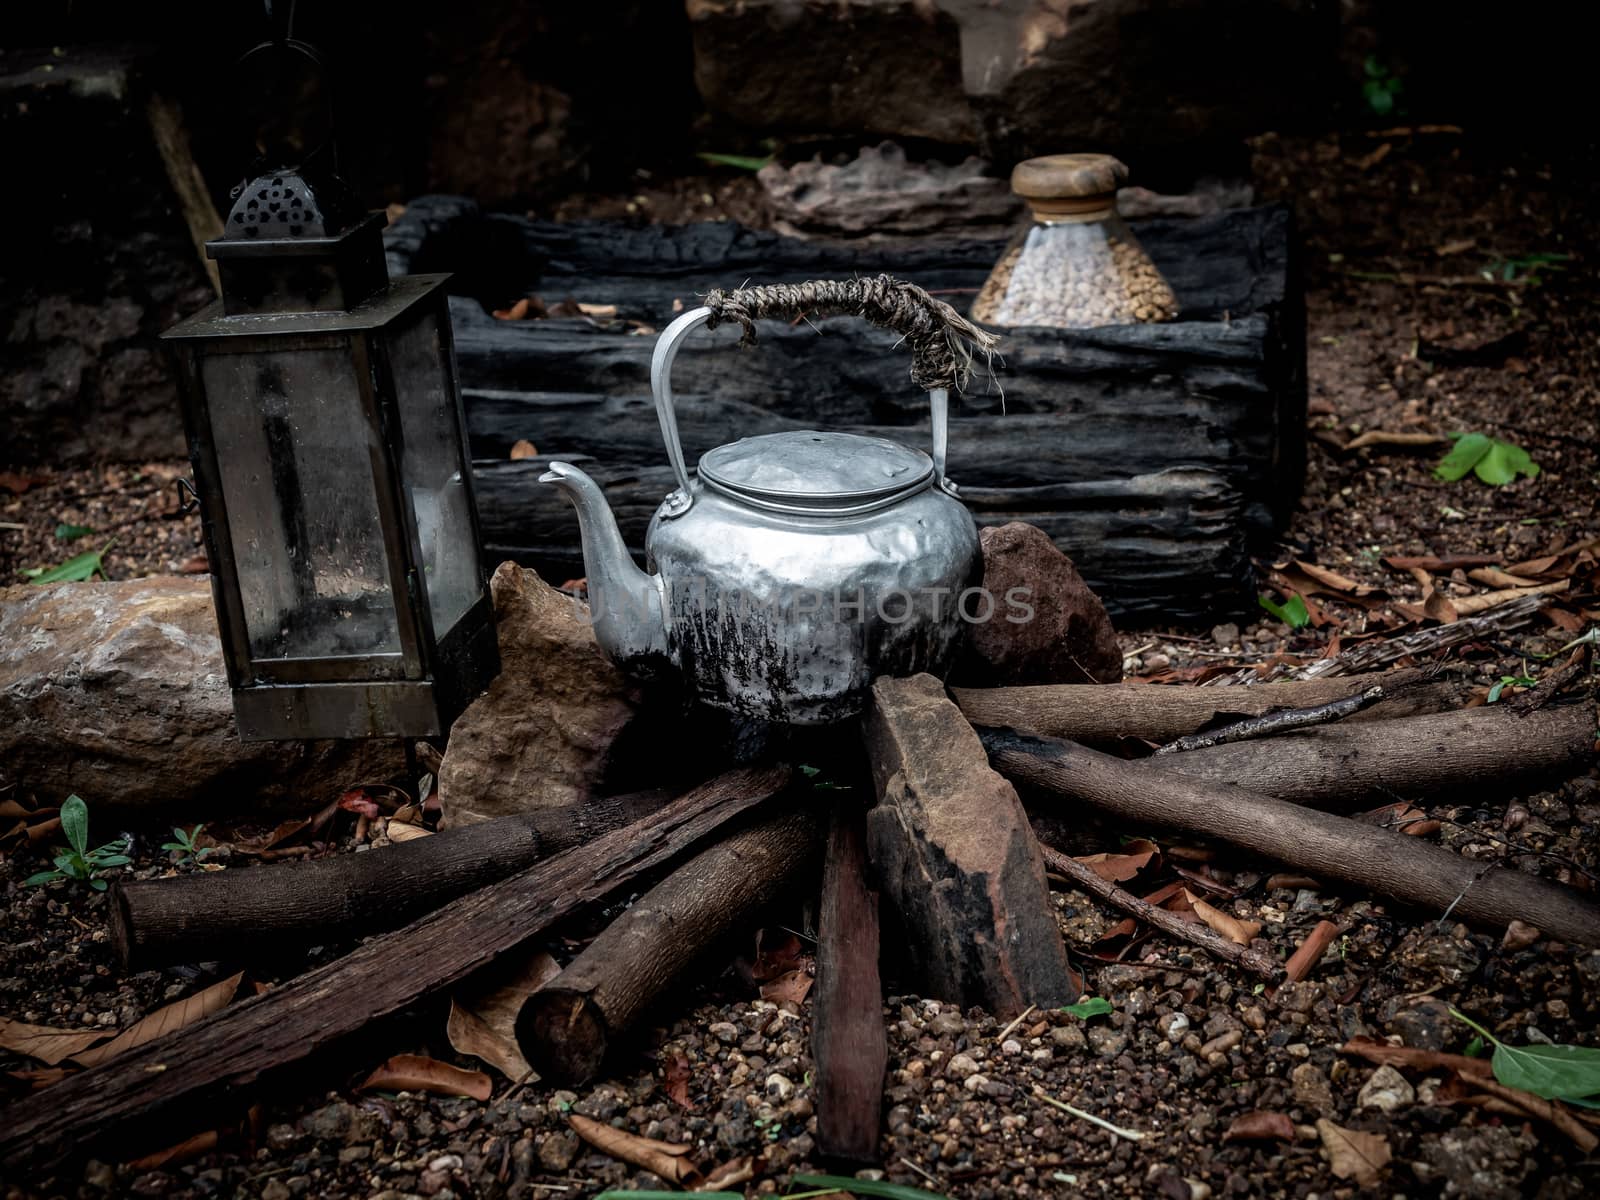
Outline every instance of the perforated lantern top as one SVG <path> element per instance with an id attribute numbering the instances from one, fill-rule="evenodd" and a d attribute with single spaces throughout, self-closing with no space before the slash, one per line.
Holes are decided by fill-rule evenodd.
<path id="1" fill-rule="evenodd" d="M 261 176 L 242 188 L 227 218 L 223 235 L 226 240 L 253 239 L 273 240 L 329 237 L 338 232 L 348 215 L 337 210 L 342 206 L 336 203 L 331 224 L 316 188 L 297 172 L 287 171 L 281 173 Z"/>
<path id="2" fill-rule="evenodd" d="M 822 511 L 887 503 L 925 487 L 934 473 L 929 455 L 887 439 L 839 432 L 792 431 L 745 438 L 709 451 L 699 461 L 699 476 L 713 488 L 761 506 L 779 506 Z"/>
<path id="3" fill-rule="evenodd" d="M 1013 170 L 1011 184 L 1014 193 L 1025 200 L 1037 219 L 1047 221 L 1089 221 L 1103 219 L 1115 211 L 1116 192 L 1127 180 L 1130 171 L 1123 163 L 1110 155 L 1081 153 L 1044 156 L 1021 161 Z"/>

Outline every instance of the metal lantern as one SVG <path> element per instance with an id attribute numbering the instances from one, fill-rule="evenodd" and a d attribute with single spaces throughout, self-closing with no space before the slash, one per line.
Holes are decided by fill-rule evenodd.
<path id="1" fill-rule="evenodd" d="M 222 299 L 164 334 L 176 357 L 220 631 L 240 735 L 246 739 L 417 737 L 439 734 L 500 669 L 491 602 L 483 568 L 444 286 L 446 275 L 388 278 L 382 240 L 383 216 L 354 206 L 337 178 L 307 169 L 265 173 L 240 190 L 221 237 L 206 244 L 220 271 Z"/>

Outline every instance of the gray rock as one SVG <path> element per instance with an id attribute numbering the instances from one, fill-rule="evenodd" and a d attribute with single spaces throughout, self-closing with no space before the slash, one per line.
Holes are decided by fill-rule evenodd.
<path id="1" fill-rule="evenodd" d="M 1121 1031 L 1106 1025 L 1090 1025 L 1086 1036 L 1089 1044 L 1096 1054 L 1102 1057 L 1114 1057 L 1122 1052 L 1128 1044 L 1128 1036 Z"/>
<path id="2" fill-rule="evenodd" d="M 1294 1098 L 1297 1104 L 1319 1115 L 1331 1110 L 1333 1102 L 1332 1090 L 1327 1075 L 1317 1066 L 1309 1062 L 1301 1062 L 1294 1067 L 1289 1075 Z"/>
<path id="3" fill-rule="evenodd" d="M 1393 1066 L 1383 1065 L 1374 1070 L 1358 1094 L 1359 1107 L 1377 1109 L 1386 1113 L 1392 1113 L 1408 1107 L 1415 1103 L 1416 1095 L 1412 1086 Z"/>
<path id="4" fill-rule="evenodd" d="M 238 803 L 241 792 L 257 807 L 322 803 L 355 782 L 391 776 L 403 766 L 399 744 L 386 740 L 326 742 L 241 742 L 236 731 L 209 584 L 204 578 L 156 577 L 126 581 L 0 588 L 0 774 L 53 805 L 75 792 L 87 800 L 91 812 L 146 806 L 200 811 L 206 797 Z"/>
<path id="5" fill-rule="evenodd" d="M 545 1136 L 538 1144 L 537 1154 L 540 1164 L 548 1170 L 555 1172 L 566 1172 L 576 1158 L 581 1147 L 581 1142 L 577 1135 L 570 1130 L 559 1130 Z"/>

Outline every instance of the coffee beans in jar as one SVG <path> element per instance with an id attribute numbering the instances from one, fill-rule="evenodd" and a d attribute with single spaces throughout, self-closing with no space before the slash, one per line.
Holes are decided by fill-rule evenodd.
<path id="1" fill-rule="evenodd" d="M 972 306 L 971 316 L 982 323 L 1079 328 L 1111 324 L 1166 321 L 1174 318 L 1179 310 L 1172 291 L 1116 212 L 1114 195 L 1127 176 L 1126 166 L 1108 155 L 1059 155 L 1026 160 L 1013 171 L 1012 189 L 1030 205 L 1032 222 L 1009 244 Z"/>

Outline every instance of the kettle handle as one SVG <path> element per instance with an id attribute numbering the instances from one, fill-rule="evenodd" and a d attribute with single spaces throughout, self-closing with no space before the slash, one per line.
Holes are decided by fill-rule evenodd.
<path id="1" fill-rule="evenodd" d="M 676 517 L 689 510 L 693 502 L 690 479 L 678 428 L 670 376 L 672 366 L 685 337 L 718 314 L 712 307 L 704 306 L 685 312 L 669 324 L 656 343 L 651 364 L 651 386 L 664 443 L 678 486 L 663 502 L 662 516 Z M 955 484 L 947 479 L 945 471 L 948 445 L 949 389 L 941 386 L 928 389 L 931 411 L 932 457 L 936 484 L 942 491 L 955 495 Z"/>

